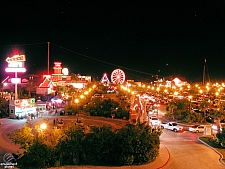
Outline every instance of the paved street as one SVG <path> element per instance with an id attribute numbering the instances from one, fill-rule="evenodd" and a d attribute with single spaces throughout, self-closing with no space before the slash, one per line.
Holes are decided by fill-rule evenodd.
<path id="1" fill-rule="evenodd" d="M 161 141 L 160 150 L 160 154 L 154 162 L 150 164 L 142 166 L 133 166 L 121 167 L 125 169 L 128 168 L 153 168 L 178 169 L 182 168 L 183 169 L 189 168 L 194 169 L 210 169 L 216 167 L 217 169 L 224 168 L 225 166 L 220 163 L 219 160 L 220 156 L 214 151 L 197 140 L 201 134 L 191 133 L 189 131 L 185 131 L 181 133 L 177 133 L 164 129 L 163 133 L 160 137 Z M 3 124 L 0 127 L 0 138 L 1 142 L 0 147 L 0 157 L 2 157 L 4 153 L 9 152 L 14 152 L 18 150 L 19 146 L 12 144 L 6 134 L 18 128 L 20 128 L 24 125 L 26 125 L 26 120 L 4 119 L 0 119 Z M 126 120 L 122 120 L 100 117 L 78 117 L 83 119 L 85 125 L 90 125 L 90 124 L 102 126 L 103 125 L 110 125 L 116 128 L 124 126 L 127 122 Z M 39 121 L 44 121 L 48 118 L 48 127 L 53 127 L 53 119 L 63 119 L 64 123 L 70 123 L 71 121 L 75 121 L 77 117 L 59 116 L 53 116 L 51 117 L 44 117 L 36 119 L 30 122 L 32 127 Z M 82 166 L 83 169 L 89 168 L 93 168 L 92 166 Z M 159 113 L 163 113 L 163 110 L 159 109 Z M 80 168 L 81 166 L 77 167 L 68 167 L 71 168 Z M 93 167 L 99 169 L 104 167 Z"/>

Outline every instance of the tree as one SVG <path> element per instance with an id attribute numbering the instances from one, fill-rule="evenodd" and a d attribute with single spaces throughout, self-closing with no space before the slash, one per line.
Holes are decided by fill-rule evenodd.
<path id="1" fill-rule="evenodd" d="M 171 101 L 170 103 L 169 101 L 169 111 L 171 112 L 172 116 L 173 120 L 174 118 L 174 110 L 178 109 L 177 108 L 176 102 L 175 101 Z"/>
<path id="2" fill-rule="evenodd" d="M 57 151 L 56 152 L 58 155 L 60 164 L 63 165 L 76 165 L 80 164 L 81 156 L 83 152 L 84 154 L 82 147 L 83 143 L 82 143 L 84 138 L 84 134 L 81 127 L 76 125 L 73 124 L 75 123 L 71 123 L 71 125 L 69 125 L 67 129 L 63 130 L 63 135 L 59 140 L 59 141 L 56 147 Z"/>
<path id="3" fill-rule="evenodd" d="M 12 132 L 7 134 L 7 135 L 12 142 L 16 144 L 19 144 L 23 150 L 28 151 L 30 147 L 34 144 L 34 134 L 32 132 L 32 128 L 25 126 L 24 125 L 21 129 L 17 129 L 13 131 Z"/>
<path id="4" fill-rule="evenodd" d="M 225 118 L 225 111 L 220 109 L 218 110 L 211 110 L 209 113 L 211 117 L 217 121 L 217 132 L 220 133 L 221 131 L 221 123 L 220 125 L 221 120 L 224 120 Z"/>
<path id="5" fill-rule="evenodd" d="M 28 97 L 30 98 L 31 96 L 31 92 L 36 90 L 36 86 L 34 82 L 29 80 L 27 84 L 26 85 L 26 89 L 28 93 Z"/>
<path id="6" fill-rule="evenodd" d="M 8 109 L 9 103 L 8 101 L 1 97 L 0 98 L 0 117 L 8 117 L 9 115 Z"/>
<path id="7" fill-rule="evenodd" d="M 207 100 L 203 100 L 200 105 L 200 109 L 203 111 L 204 115 L 204 122 L 206 122 L 206 111 L 208 108 L 210 104 Z"/>

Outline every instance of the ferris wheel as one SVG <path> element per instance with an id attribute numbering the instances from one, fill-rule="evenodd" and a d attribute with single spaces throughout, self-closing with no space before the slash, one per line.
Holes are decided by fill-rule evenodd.
<path id="1" fill-rule="evenodd" d="M 116 69 L 112 72 L 111 77 L 111 82 L 115 84 L 122 84 L 125 80 L 125 73 L 120 69 Z"/>

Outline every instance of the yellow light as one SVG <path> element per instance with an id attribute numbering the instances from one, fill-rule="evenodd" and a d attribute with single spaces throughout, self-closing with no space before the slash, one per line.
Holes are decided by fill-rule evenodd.
<path id="1" fill-rule="evenodd" d="M 178 92 L 174 92 L 174 95 L 177 96 L 178 94 Z"/>
<path id="2" fill-rule="evenodd" d="M 219 94 L 219 92 L 218 92 L 215 93 L 217 97 Z"/>
<path id="3" fill-rule="evenodd" d="M 48 126 L 44 123 L 43 122 L 40 126 L 41 131 L 42 130 L 45 130 L 47 127 Z"/>
<path id="4" fill-rule="evenodd" d="M 79 103 L 79 99 L 75 99 L 75 103 Z"/>
<path id="5" fill-rule="evenodd" d="M 201 93 L 203 93 L 203 91 L 201 90 L 198 91 Z"/>
<path id="6" fill-rule="evenodd" d="M 154 90 L 154 87 L 152 87 L 152 90 Z"/>
<path id="7" fill-rule="evenodd" d="M 80 98 L 83 99 L 84 97 L 84 95 L 80 95 Z"/>
<path id="8" fill-rule="evenodd" d="M 88 93 L 88 91 L 85 91 L 84 94 L 87 95 Z"/>

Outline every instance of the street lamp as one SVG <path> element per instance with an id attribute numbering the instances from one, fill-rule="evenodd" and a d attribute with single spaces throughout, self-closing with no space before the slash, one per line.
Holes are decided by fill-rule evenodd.
<path id="1" fill-rule="evenodd" d="M 79 103 L 79 99 L 75 99 L 76 107 L 76 114 L 78 111 L 77 104 Z"/>
<path id="2" fill-rule="evenodd" d="M 47 127 L 48 126 L 44 123 L 43 122 L 40 126 L 41 131 L 45 130 Z"/>

